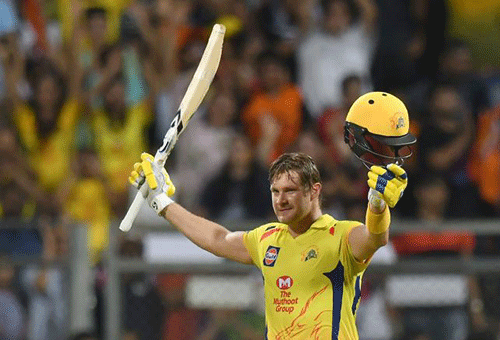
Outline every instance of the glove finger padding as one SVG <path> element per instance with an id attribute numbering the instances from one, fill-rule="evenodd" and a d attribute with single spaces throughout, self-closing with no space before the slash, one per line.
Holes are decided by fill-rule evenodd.
<path id="1" fill-rule="evenodd" d="M 170 197 L 172 197 L 175 193 L 176 189 L 169 175 L 165 169 L 162 169 L 162 172 L 164 172 L 165 180 L 166 178 L 165 183 L 168 187 L 166 191 L 167 195 Z"/>
<path id="2" fill-rule="evenodd" d="M 133 170 L 128 178 L 129 182 L 135 187 L 139 189 L 145 181 L 145 178 L 144 173 L 141 166 L 141 163 L 135 163 L 134 166 L 134 170 Z"/>
<path id="3" fill-rule="evenodd" d="M 134 164 L 134 168 L 129 177 L 129 182 L 136 187 L 140 189 L 141 194 L 146 198 L 151 208 L 152 208 L 159 214 L 168 205 L 173 202 L 169 197 L 175 194 L 175 187 L 164 167 L 155 162 L 153 156 L 144 152 L 141 156 L 142 162 Z M 148 185 L 144 185 L 145 181 Z"/>
<path id="4" fill-rule="evenodd" d="M 156 179 L 155 175 L 153 171 L 154 157 L 151 155 L 147 153 L 142 153 L 141 156 L 142 161 L 141 166 L 144 172 L 145 177 L 148 184 L 151 189 L 155 189 L 158 187 L 158 183 Z"/>
<path id="5" fill-rule="evenodd" d="M 390 207 L 393 208 L 402 196 L 407 184 L 407 176 L 405 171 L 399 166 L 395 164 L 389 164 L 387 169 L 377 166 L 372 166 L 368 174 L 368 182 L 369 187 L 381 193 L 383 198 Z"/>
<path id="6" fill-rule="evenodd" d="M 400 178 L 403 180 L 407 180 L 407 175 L 404 169 L 396 164 L 390 163 L 387 167 L 388 170 L 392 172 L 395 176 Z"/>

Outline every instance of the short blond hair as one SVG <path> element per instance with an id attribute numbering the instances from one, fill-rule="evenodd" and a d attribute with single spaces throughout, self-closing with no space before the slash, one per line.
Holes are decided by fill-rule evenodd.
<path id="1" fill-rule="evenodd" d="M 308 154 L 300 153 L 287 153 L 283 154 L 272 163 L 269 170 L 269 180 L 271 184 L 280 175 L 289 173 L 293 171 L 298 174 L 302 185 L 305 189 L 310 190 L 315 183 L 321 183 L 321 179 L 319 171 L 313 159 Z"/>

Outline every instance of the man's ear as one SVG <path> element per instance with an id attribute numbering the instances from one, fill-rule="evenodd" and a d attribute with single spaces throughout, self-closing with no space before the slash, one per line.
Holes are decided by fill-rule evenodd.
<path id="1" fill-rule="evenodd" d="M 311 189 L 311 199 L 315 199 L 319 197 L 321 193 L 322 185 L 321 183 L 314 183 Z"/>

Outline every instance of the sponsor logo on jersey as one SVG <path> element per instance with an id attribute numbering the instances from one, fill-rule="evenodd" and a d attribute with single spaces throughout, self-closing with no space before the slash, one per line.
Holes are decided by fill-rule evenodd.
<path id="1" fill-rule="evenodd" d="M 302 253 L 301 259 L 304 263 L 305 262 L 312 259 L 318 258 L 318 250 L 316 246 L 312 246 L 308 248 Z"/>
<path id="2" fill-rule="evenodd" d="M 282 276 L 277 279 L 276 283 L 279 289 L 285 290 L 290 288 L 293 284 L 293 279 L 289 276 Z"/>
<path id="3" fill-rule="evenodd" d="M 270 246 L 269 246 L 266 252 L 264 257 L 263 264 L 266 266 L 273 267 L 277 259 L 280 249 L 280 247 Z"/>

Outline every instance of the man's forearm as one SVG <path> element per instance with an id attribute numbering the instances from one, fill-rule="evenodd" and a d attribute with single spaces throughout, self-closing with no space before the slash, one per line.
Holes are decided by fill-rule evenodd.
<path id="1" fill-rule="evenodd" d="M 219 245 L 221 242 L 229 232 L 226 228 L 218 224 L 196 215 L 188 211 L 178 204 L 172 203 L 165 208 L 160 214 L 173 225 L 178 230 L 194 243 L 200 247 L 218 256 L 223 256 Z"/>

